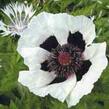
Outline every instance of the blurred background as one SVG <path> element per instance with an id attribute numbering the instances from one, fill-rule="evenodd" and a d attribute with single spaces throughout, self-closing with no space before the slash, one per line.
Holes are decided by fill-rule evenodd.
<path id="1" fill-rule="evenodd" d="M 4 37 L 3 38 L 1 34 L 0 41 L 0 109 L 68 109 L 66 103 L 62 103 L 55 99 L 49 96 L 44 97 L 46 98 L 41 98 L 29 92 L 29 90 L 25 87 L 20 84 L 17 80 L 18 76 L 20 70 L 24 70 L 28 69 L 28 67 L 24 65 L 23 58 L 18 54 L 16 50 L 17 44 L 19 37 L 9 37 L 11 36 Z M 101 42 L 106 41 L 107 43 L 107 57 L 109 61 L 109 0 L 29 0 L 25 1 L 21 0 L 0 0 L 0 8 L 6 7 L 5 6 L 9 3 L 15 2 L 15 1 L 28 3 L 29 4 L 33 4 L 33 6 L 37 11 L 36 10 L 36 15 L 41 12 L 44 11 L 55 13 L 65 12 L 75 16 L 78 15 L 85 15 L 88 17 L 93 16 L 95 17 L 94 22 L 96 26 L 96 30 L 97 36 L 94 42 Z M 95 87 L 89 95 L 83 97 L 80 101 L 75 107 L 71 107 L 70 109 L 109 109 L 109 64 L 106 69 L 102 74 L 101 78 L 95 83 Z M 6 20 L 4 15 L 0 10 L 0 20 L 4 21 L 5 20 Z"/>

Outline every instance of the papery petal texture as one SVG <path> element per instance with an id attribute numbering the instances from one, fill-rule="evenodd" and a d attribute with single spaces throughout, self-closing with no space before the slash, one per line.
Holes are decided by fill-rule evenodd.
<path id="1" fill-rule="evenodd" d="M 44 72 L 41 70 L 37 70 L 37 72 L 33 71 L 22 71 L 19 73 L 19 77 L 18 81 L 22 83 L 25 86 L 29 88 L 29 90 L 35 94 L 43 97 L 49 94 L 55 98 L 56 98 L 62 102 L 64 102 L 64 101 L 70 92 L 73 87 L 75 87 L 76 81 L 76 76 L 74 75 L 72 75 L 69 79 L 65 81 L 60 83 L 50 84 L 49 84 L 55 77 L 56 76 L 52 73 Z"/>
<path id="2" fill-rule="evenodd" d="M 83 96 L 89 94 L 92 90 L 94 86 L 94 84 L 100 77 L 103 71 L 106 67 L 107 66 L 106 49 L 106 43 L 92 43 L 96 36 L 95 30 L 95 26 L 92 19 L 89 18 L 82 15 L 80 16 L 72 16 L 65 13 L 53 14 L 43 12 L 33 17 L 31 20 L 27 29 L 23 31 L 21 35 L 22 37 L 19 39 L 18 46 L 17 50 L 24 59 L 24 63 L 29 67 L 29 71 L 22 71 L 19 73 L 19 77 L 18 79 L 20 83 L 29 88 L 29 90 L 35 94 L 40 96 L 43 97 L 49 94 L 53 97 L 56 98 L 62 102 L 67 101 L 69 107 L 76 105 L 80 100 Z M 59 82 L 53 83 L 54 80 L 57 79 L 57 74 L 56 76 L 55 72 L 51 72 L 47 69 L 48 67 L 47 60 L 49 57 L 52 51 L 52 49 L 56 49 L 57 45 L 63 45 L 67 43 L 71 44 L 70 45 L 74 44 L 78 49 L 79 51 L 81 48 L 82 54 L 82 59 L 85 61 L 90 61 L 91 64 L 89 66 L 85 73 L 84 73 L 81 68 L 78 73 L 79 73 L 83 72 L 82 78 L 78 81 L 77 79 L 77 75 L 75 72 L 74 74 L 69 76 L 66 80 Z M 42 69 L 42 63 L 44 63 L 44 68 L 46 65 L 46 69 Z M 55 42 L 50 42 L 50 41 L 54 41 Z"/>
<path id="3" fill-rule="evenodd" d="M 69 107 L 76 105 L 83 96 L 89 94 L 92 90 L 94 86 L 94 84 L 100 77 L 103 71 L 106 67 L 108 63 L 107 59 L 105 55 L 106 49 L 106 44 L 105 42 L 103 43 L 94 44 L 90 45 L 94 48 L 93 49 L 95 52 L 93 55 L 93 57 L 88 56 L 90 57 L 90 62 L 91 60 L 92 64 L 89 70 L 83 77 L 81 81 L 77 82 L 76 86 L 75 87 L 72 91 L 68 98 L 67 97 L 67 102 Z M 92 49 L 93 48 L 89 47 L 89 50 L 87 52 L 91 53 Z"/>
<path id="4" fill-rule="evenodd" d="M 94 39 L 96 37 L 95 32 L 95 26 L 92 20 L 84 16 L 76 16 L 76 17 L 69 15 L 65 13 L 56 14 L 52 14 L 44 12 L 43 12 L 38 15 L 33 17 L 30 22 L 28 29 L 22 33 L 22 37 L 19 42 L 19 46 L 38 46 L 45 40 L 52 35 L 56 36 L 56 37 L 60 44 L 63 44 L 67 42 L 67 38 L 70 30 L 73 33 L 77 32 L 75 31 L 80 31 L 83 35 L 84 40 L 85 40 L 87 45 L 91 43 Z M 89 27 L 90 27 L 90 29 L 86 28 Z M 35 28 L 37 29 L 32 29 Z M 37 24 L 37 28 L 36 26 Z M 25 40 L 27 41 L 24 41 Z"/>

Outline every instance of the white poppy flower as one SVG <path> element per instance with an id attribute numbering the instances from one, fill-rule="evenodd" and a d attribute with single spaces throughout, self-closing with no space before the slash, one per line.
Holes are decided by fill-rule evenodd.
<path id="1" fill-rule="evenodd" d="M 29 5 L 21 3 L 15 2 L 17 3 L 9 4 L 3 9 L 1 9 L 6 16 L 8 17 L 8 21 L 6 22 L 9 24 L 3 23 L 5 22 L 0 21 L 0 30 L 4 31 L 3 32 L 2 35 L 5 36 L 10 34 L 13 35 L 17 34 L 20 35 L 20 34 L 23 30 L 27 28 L 28 24 L 30 21 L 30 20 L 34 14 L 35 12 L 33 9 L 32 5 L 29 6 Z"/>
<path id="2" fill-rule="evenodd" d="M 106 68 L 107 64 L 107 59 L 105 54 L 106 50 L 106 44 L 105 42 L 101 43 L 92 43 L 95 37 L 96 37 L 95 30 L 95 26 L 93 22 L 93 20 L 81 15 L 82 16 L 72 16 L 64 13 L 56 14 L 52 14 L 44 12 L 43 12 L 38 15 L 33 17 L 31 21 L 28 29 L 27 29 L 22 33 L 23 37 L 20 38 L 18 44 L 18 51 L 24 59 L 24 63 L 29 67 L 29 71 L 20 71 L 18 81 L 25 86 L 29 88 L 29 90 L 35 94 L 40 96 L 43 97 L 49 94 L 53 97 L 56 98 L 62 102 L 67 101 L 69 107 L 76 105 L 83 96 L 89 94 L 93 88 L 94 87 L 94 83 L 98 80 L 104 69 Z"/>

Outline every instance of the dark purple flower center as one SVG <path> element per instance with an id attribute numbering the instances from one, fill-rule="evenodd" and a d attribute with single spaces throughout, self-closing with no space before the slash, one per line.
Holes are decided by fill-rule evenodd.
<path id="1" fill-rule="evenodd" d="M 72 60 L 71 61 L 71 57 L 70 53 L 66 52 L 59 52 L 58 59 L 59 64 L 65 66 L 70 64 Z"/>
<path id="2" fill-rule="evenodd" d="M 52 80 L 54 81 L 50 84 L 54 83 L 61 82 L 65 80 L 71 75 L 75 73 L 78 81 L 81 80 L 82 76 L 86 73 L 91 65 L 91 62 L 88 60 L 84 60 L 83 57 L 83 52 L 85 49 L 85 41 L 83 39 L 82 34 L 78 31 L 72 34 L 70 31 L 69 33 L 67 41 L 67 43 L 63 45 L 60 45 L 57 40 L 55 36 L 51 36 L 47 39 L 41 44 L 40 43 L 40 47 L 50 52 L 50 55 L 47 60 L 46 60 L 42 63 L 41 64 L 41 70 L 52 72 L 56 72 L 55 73 L 57 76 L 55 80 Z"/>
<path id="3" fill-rule="evenodd" d="M 72 74 L 77 72 L 79 68 L 80 69 L 82 65 L 82 51 L 77 47 L 71 44 L 66 44 L 61 46 L 59 45 L 54 49 L 52 50 L 50 55 L 47 61 L 48 61 L 48 65 L 49 71 L 51 71 L 55 72 L 55 74 L 59 77 L 64 77 L 68 78 L 68 76 L 72 75 Z"/>

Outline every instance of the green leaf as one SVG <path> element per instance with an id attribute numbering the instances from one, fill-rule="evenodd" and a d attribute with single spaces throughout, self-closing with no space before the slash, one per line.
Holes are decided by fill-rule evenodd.
<path id="1" fill-rule="evenodd" d="M 18 109 L 16 105 L 12 100 L 9 107 L 9 109 Z"/>

